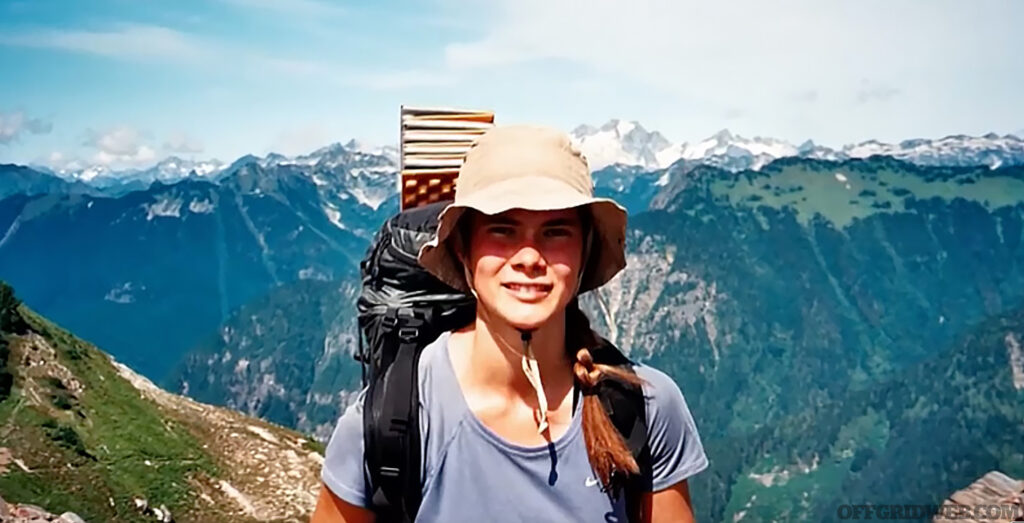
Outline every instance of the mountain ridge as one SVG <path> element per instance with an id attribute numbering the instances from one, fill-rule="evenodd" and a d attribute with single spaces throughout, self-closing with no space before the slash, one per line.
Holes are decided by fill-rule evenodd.
<path id="1" fill-rule="evenodd" d="M 591 162 L 592 170 L 615 164 L 639 166 L 652 169 L 667 168 L 681 160 L 714 165 L 731 170 L 759 169 L 777 159 L 793 156 L 837 160 L 864 158 L 876 155 L 890 156 L 923 165 L 986 165 L 994 167 L 1024 163 L 1024 139 L 1011 134 L 1001 136 L 993 133 L 978 137 L 963 135 L 951 135 L 935 139 L 907 139 L 895 144 L 889 144 L 874 140 L 844 145 L 835 149 L 816 144 L 809 139 L 797 146 L 784 140 L 768 137 L 746 138 L 723 129 L 703 140 L 693 143 L 672 143 L 659 133 L 647 131 L 638 121 L 626 122 L 614 119 L 600 127 L 585 125 L 578 126 L 573 132 L 574 139 Z"/>
<path id="2" fill-rule="evenodd" d="M 896 143 L 885 143 L 872 139 L 832 148 L 818 144 L 809 139 L 797 146 L 779 138 L 756 136 L 748 138 L 723 129 L 700 141 L 673 143 L 658 131 L 649 131 L 636 121 L 612 119 L 600 126 L 582 124 L 573 129 L 571 136 L 587 156 L 594 171 L 617 164 L 652 169 L 664 169 L 681 160 L 716 165 L 730 170 L 759 169 L 776 159 L 793 156 L 840 160 L 886 155 L 925 165 L 986 165 L 994 167 L 1024 163 L 1024 138 L 1018 135 L 990 133 L 980 136 L 957 134 L 932 139 L 922 138 L 906 139 Z M 398 166 L 398 149 L 392 145 L 372 146 L 350 140 L 344 144 L 335 141 L 308 153 L 288 156 L 271 151 L 262 157 L 251 154 L 244 155 L 227 164 L 216 159 L 200 160 L 169 156 L 151 166 L 114 170 L 104 165 L 62 167 L 28 166 L 71 182 L 78 181 L 114 194 L 142 188 L 157 181 L 168 183 L 186 179 L 219 179 L 245 163 L 255 162 L 263 166 L 279 165 L 331 167 L 350 162 L 351 155 L 375 157 L 395 171 Z"/>

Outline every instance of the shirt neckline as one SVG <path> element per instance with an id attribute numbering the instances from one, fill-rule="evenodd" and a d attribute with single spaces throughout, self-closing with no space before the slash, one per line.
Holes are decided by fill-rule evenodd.
<path id="1" fill-rule="evenodd" d="M 445 374 L 444 379 L 452 384 L 454 393 L 468 423 L 475 431 L 496 446 L 510 453 L 532 457 L 541 456 L 548 457 L 553 447 L 556 451 L 560 451 L 577 439 L 582 431 L 581 406 L 576 404 L 569 428 L 561 435 L 551 442 L 534 446 L 522 445 L 510 441 L 495 432 L 484 424 L 472 411 L 469 407 L 461 386 L 456 376 L 450 353 L 450 331 L 442 334 L 441 345 L 442 353 L 442 369 Z"/>

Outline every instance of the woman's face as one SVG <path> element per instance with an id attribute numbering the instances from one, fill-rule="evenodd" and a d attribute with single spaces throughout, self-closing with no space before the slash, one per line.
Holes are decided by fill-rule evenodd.
<path id="1" fill-rule="evenodd" d="M 576 209 L 545 211 L 532 211 L 514 209 L 494 216 L 477 213 L 471 214 L 468 235 L 468 255 L 465 261 L 472 275 L 478 302 L 492 314 L 519 329 L 538 328 L 566 307 L 573 297 L 581 265 L 583 239 L 580 216 Z"/>

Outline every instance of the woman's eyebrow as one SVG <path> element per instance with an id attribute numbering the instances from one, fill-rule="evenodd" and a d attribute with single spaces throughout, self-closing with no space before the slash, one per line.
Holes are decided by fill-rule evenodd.
<path id="1" fill-rule="evenodd" d="M 503 216 L 487 216 L 485 219 L 485 223 L 488 225 L 518 225 L 521 223 L 519 221 L 509 217 Z"/>
<path id="2" fill-rule="evenodd" d="M 579 225 L 579 220 L 571 218 L 557 218 L 544 222 L 543 226 L 549 227 L 562 226 L 574 226 Z"/>

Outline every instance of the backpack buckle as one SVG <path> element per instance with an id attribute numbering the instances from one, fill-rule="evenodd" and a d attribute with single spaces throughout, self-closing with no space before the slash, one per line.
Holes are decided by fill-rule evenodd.
<path id="1" fill-rule="evenodd" d="M 402 340 L 408 342 L 412 342 L 419 338 L 420 333 L 418 327 L 403 327 L 398 330 L 398 335 Z"/>
<path id="2" fill-rule="evenodd" d="M 406 419 L 396 417 L 391 419 L 389 429 L 394 432 L 398 433 L 404 436 L 408 433 L 410 422 Z"/>
<path id="3" fill-rule="evenodd" d="M 384 328 L 386 332 L 390 332 L 394 330 L 398 325 L 398 318 L 389 310 L 387 314 L 381 318 L 381 323 Z"/>

